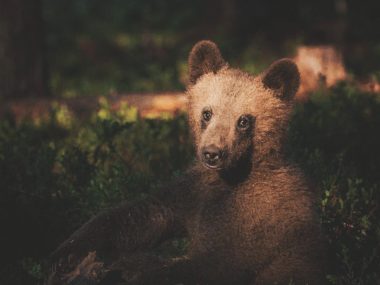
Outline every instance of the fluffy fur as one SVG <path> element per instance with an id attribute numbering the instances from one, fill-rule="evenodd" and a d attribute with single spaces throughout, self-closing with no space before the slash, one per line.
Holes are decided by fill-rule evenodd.
<path id="1" fill-rule="evenodd" d="M 253 76 L 238 70 L 229 68 L 216 45 L 208 41 L 202 41 L 193 48 L 189 56 L 190 84 L 187 91 L 189 98 L 189 118 L 196 145 L 198 161 L 185 175 L 162 190 L 156 199 L 135 205 L 126 204 L 101 214 L 86 224 L 57 249 L 53 257 L 59 257 L 76 254 L 79 261 L 91 251 L 97 251 L 98 260 L 104 261 L 105 266 L 127 272 L 133 263 L 125 261 L 130 257 L 153 248 L 165 240 L 180 236 L 188 236 L 190 243 L 187 255 L 178 259 L 159 262 L 154 266 L 137 267 L 134 274 L 124 274 L 123 279 L 135 284 L 287 284 L 324 284 L 325 249 L 316 208 L 318 196 L 298 167 L 285 159 L 282 148 L 292 104 L 292 99 L 299 86 L 299 75 L 296 65 L 287 59 L 276 62 L 262 75 Z M 205 160 L 205 150 L 211 146 L 219 151 L 218 167 L 214 169 Z M 73 262 L 59 265 L 54 277 L 62 282 L 69 279 L 61 272 L 67 272 L 69 267 L 75 272 Z M 240 124 L 242 116 L 248 120 Z M 95 271 L 92 278 L 97 282 L 96 275 Z M 70 280 L 76 279 L 70 274 Z"/>

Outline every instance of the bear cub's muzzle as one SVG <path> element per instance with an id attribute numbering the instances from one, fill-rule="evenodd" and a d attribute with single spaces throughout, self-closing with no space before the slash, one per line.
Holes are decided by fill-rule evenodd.
<path id="1" fill-rule="evenodd" d="M 201 157 L 203 164 L 207 167 L 211 169 L 221 169 L 226 156 L 226 151 L 223 150 L 219 148 L 214 145 L 208 145 L 210 146 L 203 147 L 201 153 Z"/>

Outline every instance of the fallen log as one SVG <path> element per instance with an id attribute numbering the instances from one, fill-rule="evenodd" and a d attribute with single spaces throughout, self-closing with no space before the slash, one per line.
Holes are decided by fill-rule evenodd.
<path id="1" fill-rule="evenodd" d="M 24 120 L 47 119 L 53 110 L 57 105 L 66 107 L 68 111 L 80 120 L 88 118 L 96 111 L 100 108 L 100 98 L 106 97 L 82 97 L 66 99 L 55 99 L 33 98 L 22 99 L 2 102 L 0 106 L 0 118 L 10 116 L 18 122 Z M 173 115 L 179 112 L 186 110 L 186 95 L 178 92 L 174 93 L 164 93 L 156 94 L 152 93 L 146 94 L 128 94 L 112 95 L 106 98 L 111 108 L 111 110 L 118 110 L 122 104 L 126 103 L 130 106 L 136 107 L 141 117 L 156 117 L 165 114 L 169 114 Z"/>

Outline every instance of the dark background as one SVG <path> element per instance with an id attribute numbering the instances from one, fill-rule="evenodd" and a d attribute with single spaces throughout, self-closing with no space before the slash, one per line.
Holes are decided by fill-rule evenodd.
<path id="1" fill-rule="evenodd" d="M 98 0 L 1 0 L 0 19 L 0 63 L 1 67 L 0 98 L 34 96 L 59 96 L 70 97 L 82 95 L 106 94 L 111 91 L 126 92 L 154 92 L 166 90 L 183 90 L 186 73 L 186 57 L 191 46 L 200 39 L 212 39 L 219 44 L 229 60 L 250 71 L 259 71 L 272 60 L 279 57 L 292 55 L 296 47 L 302 44 L 310 45 L 331 44 L 338 46 L 344 53 L 346 65 L 350 71 L 361 77 L 378 74 L 380 62 L 380 31 L 379 2 L 375 0 L 325 0 L 315 1 L 307 0 L 269 1 L 225 0 L 195 0 L 191 1 L 173 0 L 161 1 L 157 0 L 131 1 L 111 0 L 106 2 Z"/>

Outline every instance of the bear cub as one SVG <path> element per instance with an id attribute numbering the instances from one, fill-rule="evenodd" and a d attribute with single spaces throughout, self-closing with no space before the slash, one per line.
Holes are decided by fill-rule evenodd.
<path id="1" fill-rule="evenodd" d="M 230 67 L 222 57 L 217 45 L 210 41 L 201 41 L 194 46 L 189 57 L 189 85 L 187 89 L 189 122 L 196 145 L 197 161 L 183 176 L 161 190 L 157 196 L 136 204 L 127 203 L 98 215 L 83 226 L 58 248 L 52 256 L 57 257 L 71 256 L 71 262 L 59 263 L 54 275 L 56 279 L 69 284 L 79 278 L 92 280 L 97 285 L 106 274 L 116 269 L 121 272 L 121 279 L 132 284 L 325 284 L 325 245 L 320 226 L 317 210 L 318 194 L 308 182 L 300 168 L 285 157 L 283 148 L 290 115 L 292 111 L 292 100 L 299 86 L 300 76 L 296 65 L 290 59 L 283 59 L 275 62 L 262 74 L 255 76 Z M 184 236 L 188 238 L 189 245 L 185 256 L 167 260 L 153 258 L 149 253 L 166 240 Z M 103 270 L 94 270 L 86 276 L 82 260 L 90 252 L 96 252 L 98 262 Z"/>

